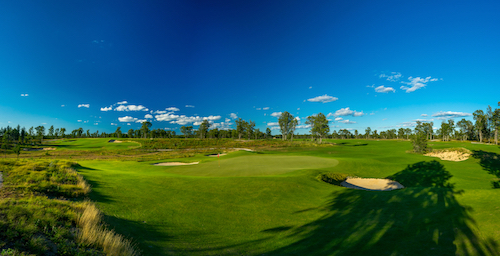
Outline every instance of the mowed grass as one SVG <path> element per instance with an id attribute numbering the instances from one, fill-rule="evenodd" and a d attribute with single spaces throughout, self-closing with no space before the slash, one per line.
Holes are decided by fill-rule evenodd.
<path id="1" fill-rule="evenodd" d="M 121 140 L 116 138 L 89 138 L 85 139 L 68 139 L 51 141 L 49 142 L 50 146 L 56 146 L 58 150 L 97 150 L 124 149 L 135 148 L 140 147 L 140 143 L 131 141 L 123 141 L 120 143 L 112 143 L 107 141 L 114 140 Z"/>
<path id="2" fill-rule="evenodd" d="M 153 166 L 151 162 L 113 161 L 81 161 L 80 171 L 93 187 L 91 197 L 106 215 L 107 222 L 119 233 L 134 239 L 145 255 L 407 255 L 498 255 L 500 238 L 500 190 L 494 189 L 491 182 L 498 181 L 495 158 L 500 152 L 498 146 L 453 142 L 430 142 L 436 148 L 463 147 L 473 151 L 489 152 L 488 158 L 474 158 L 461 162 L 450 162 L 406 152 L 412 149 L 409 141 L 331 140 L 337 145 L 314 148 L 291 148 L 286 150 L 255 153 L 237 152 L 221 157 L 219 168 L 217 159 L 200 156 L 180 160 L 184 162 L 201 161 L 199 165 L 172 167 Z M 362 177 L 381 178 L 392 176 L 397 180 L 404 180 L 405 189 L 387 192 L 352 190 L 327 184 L 316 179 L 317 174 L 327 172 L 338 172 Z"/>

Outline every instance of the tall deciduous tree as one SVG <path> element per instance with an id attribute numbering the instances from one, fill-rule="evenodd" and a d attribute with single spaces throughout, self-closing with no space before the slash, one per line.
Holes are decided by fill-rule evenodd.
<path id="1" fill-rule="evenodd" d="M 482 142 L 483 136 L 483 132 L 485 124 L 485 116 L 483 111 L 481 110 L 475 110 L 477 111 L 473 112 L 473 117 L 476 122 L 475 124 L 475 128 L 478 133 L 480 141 L 481 142 Z"/>
<path id="2" fill-rule="evenodd" d="M 308 116 L 307 119 L 306 124 L 310 124 L 311 126 L 311 134 L 317 136 L 319 136 L 320 140 L 319 142 L 321 145 L 322 141 L 322 138 L 327 136 L 330 130 L 326 116 L 322 113 L 318 113 L 317 115 Z"/>
<path id="3" fill-rule="evenodd" d="M 271 138 L 272 136 L 271 130 L 268 126 L 266 129 L 266 138 Z"/>
<path id="4" fill-rule="evenodd" d="M 236 132 L 239 140 L 241 137 L 245 131 L 247 125 L 245 124 L 248 123 L 241 118 L 237 118 L 239 119 L 235 120 L 237 127 Z"/>
<path id="5" fill-rule="evenodd" d="M 282 112 L 278 120 L 279 126 L 280 126 L 280 130 L 282 134 L 282 138 L 283 140 L 287 140 L 289 134 L 293 132 L 298 122 L 293 116 L 293 115 L 286 111 Z"/>
<path id="6" fill-rule="evenodd" d="M 365 129 L 365 133 L 366 139 L 369 139 L 371 133 L 371 129 L 372 128 L 368 127 Z"/>
<path id="7" fill-rule="evenodd" d="M 152 123 L 148 121 L 144 122 L 142 122 L 141 130 L 142 134 L 144 137 L 145 138 L 146 138 L 148 133 L 149 133 L 149 130 L 152 125 Z"/>
<path id="8" fill-rule="evenodd" d="M 198 129 L 200 137 L 200 139 L 204 139 L 206 137 L 210 124 L 208 120 L 203 120 Z"/>
<path id="9" fill-rule="evenodd" d="M 193 126 L 183 126 L 179 129 L 182 131 L 180 132 L 184 134 L 185 138 L 188 138 L 190 135 L 191 137 Z"/>

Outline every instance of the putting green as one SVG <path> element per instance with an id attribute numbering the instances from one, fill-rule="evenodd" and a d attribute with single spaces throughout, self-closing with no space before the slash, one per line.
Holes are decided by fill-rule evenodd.
<path id="1" fill-rule="evenodd" d="M 166 167 L 160 166 L 156 166 L 156 168 L 161 168 L 170 173 L 192 176 L 207 176 L 230 177 L 256 176 L 275 175 L 283 174 L 302 169 L 319 169 L 333 167 L 338 164 L 338 160 L 319 157 L 307 156 L 257 155 L 251 155 L 249 156 L 242 156 L 225 159 L 220 159 L 220 168 L 218 161 L 203 162 L 197 165 L 176 166 L 174 167 L 170 166 Z"/>

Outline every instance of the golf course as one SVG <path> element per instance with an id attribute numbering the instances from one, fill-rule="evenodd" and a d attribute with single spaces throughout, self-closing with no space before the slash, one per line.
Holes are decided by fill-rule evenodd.
<path id="1" fill-rule="evenodd" d="M 498 255 L 500 239 L 500 200 L 498 186 L 500 174 L 500 148 L 494 145 L 454 141 L 428 141 L 432 149 L 463 148 L 473 153 L 467 160 L 457 162 L 411 153 L 411 142 L 404 140 L 327 140 L 321 145 L 303 142 L 294 147 L 250 148 L 254 151 L 212 149 L 210 153 L 227 153 L 218 157 L 209 157 L 206 151 L 193 151 L 186 157 L 156 159 L 152 157 L 130 160 L 117 150 L 135 150 L 137 142 L 110 143 L 101 139 L 77 139 L 50 143 L 57 148 L 52 155 L 60 151 L 76 152 L 84 149 L 95 154 L 111 150 L 117 156 L 113 158 L 72 160 L 78 163 L 77 172 L 82 175 L 92 188 L 89 197 L 104 214 L 104 220 L 111 229 L 131 240 L 142 255 Z M 372 191 L 351 189 L 325 182 L 317 177 L 326 173 L 336 173 L 352 177 L 369 178 L 388 178 L 402 184 L 405 188 L 389 191 Z M 190 165 L 172 166 L 154 165 L 165 162 L 198 163 Z M 161 153 L 151 152 L 156 156 Z"/>

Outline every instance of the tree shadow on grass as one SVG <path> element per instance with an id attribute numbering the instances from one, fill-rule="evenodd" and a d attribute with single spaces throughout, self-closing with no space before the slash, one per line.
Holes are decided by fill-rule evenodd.
<path id="1" fill-rule="evenodd" d="M 167 241 L 173 239 L 173 237 L 165 234 L 164 230 L 168 228 L 161 225 L 156 224 L 152 224 L 140 221 L 133 221 L 106 215 L 104 219 L 111 229 L 115 230 L 117 233 L 122 235 L 126 238 L 131 240 L 135 247 L 139 249 L 142 255 L 165 255 L 165 248 L 156 247 L 154 243 Z"/>
<path id="2" fill-rule="evenodd" d="M 95 201 L 105 203 L 109 203 L 115 201 L 110 197 L 105 195 L 96 191 L 99 191 L 95 189 L 97 189 L 104 186 L 103 183 L 98 181 L 89 179 L 86 177 L 84 177 L 86 182 L 89 184 L 92 190 L 89 195 L 89 198 L 93 201 Z M 78 172 L 87 171 L 102 171 L 97 169 L 81 166 L 82 165 L 78 165 L 74 167 Z"/>
<path id="3" fill-rule="evenodd" d="M 390 191 L 366 191 L 346 189 L 332 194 L 331 199 L 323 209 L 324 215 L 317 220 L 291 230 L 292 234 L 287 237 L 297 240 L 288 246 L 266 253 L 273 255 L 458 255 L 499 255 L 497 243 L 490 239 L 482 239 L 476 232 L 476 224 L 470 214 L 472 209 L 457 202 L 456 196 L 464 192 L 454 190 L 454 186 L 447 181 L 453 176 L 437 161 L 415 163 L 390 177 L 404 185 L 405 189 Z"/>
<path id="4" fill-rule="evenodd" d="M 474 150 L 472 156 L 473 157 L 477 159 L 479 159 L 481 167 L 489 173 L 496 176 L 496 177 L 500 178 L 500 155 L 496 153 L 483 151 L 484 150 Z M 495 188 L 500 188 L 500 181 L 492 181 L 492 187 Z"/>

